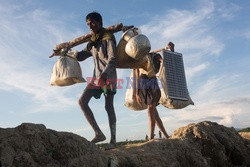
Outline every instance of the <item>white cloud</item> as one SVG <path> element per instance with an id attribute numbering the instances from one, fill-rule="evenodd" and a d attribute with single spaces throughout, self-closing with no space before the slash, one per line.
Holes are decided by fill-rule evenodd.
<path id="1" fill-rule="evenodd" d="M 163 122 L 167 130 L 167 131 L 172 132 L 178 127 L 185 126 L 190 123 L 197 123 L 203 121 L 209 121 L 216 122 L 225 126 L 232 127 L 240 128 L 245 127 L 249 127 L 250 119 L 248 116 L 249 115 L 249 111 L 250 104 L 249 100 L 250 98 L 245 99 L 247 98 L 242 99 L 232 98 L 232 100 L 227 102 L 216 103 L 210 102 L 199 102 L 194 106 L 190 106 L 184 109 L 178 110 L 169 111 L 169 112 L 164 111 L 162 112 L 162 108 L 160 112 L 160 113 L 163 113 L 162 119 Z"/>
<path id="2" fill-rule="evenodd" d="M 207 80 L 202 86 L 201 84 L 201 88 L 200 86 L 197 90 L 196 98 L 208 100 L 206 99 L 213 97 L 212 95 L 213 95 L 215 91 L 216 93 L 216 89 L 217 91 L 221 83 L 220 82 L 221 78 L 214 78 Z M 207 96 L 209 97 L 206 97 Z"/>
<path id="3" fill-rule="evenodd" d="M 40 111 L 60 111 L 65 105 L 70 106 L 74 105 L 75 99 L 73 101 L 70 96 L 66 98 L 65 94 L 70 90 L 67 86 L 62 89 L 49 86 L 50 77 L 52 70 L 53 64 L 56 60 L 56 58 L 50 59 L 48 58 L 51 50 L 53 49 L 54 45 L 66 39 L 72 39 L 76 35 L 75 32 L 79 33 L 81 31 L 73 29 L 74 33 L 70 31 L 66 31 L 64 22 L 53 18 L 49 11 L 39 9 L 27 11 L 19 11 L 20 7 L 8 5 L 4 8 L 0 8 L 0 36 L 1 40 L 0 45 L 1 54 L 0 69 L 0 82 L 2 91 L 20 90 L 25 93 L 30 94 L 34 101 L 41 105 L 33 112 Z M 87 68 L 88 64 L 84 66 Z M 90 72 L 92 76 L 92 71 Z"/>
<path id="4" fill-rule="evenodd" d="M 185 72 L 187 76 L 188 80 L 187 82 L 188 82 L 199 73 L 202 71 L 206 70 L 209 66 L 208 64 L 203 63 L 198 65 L 197 66 L 186 69 L 186 72 Z"/>
<path id="5" fill-rule="evenodd" d="M 217 36 L 213 35 L 213 31 L 214 21 L 217 18 L 214 16 L 215 10 L 214 3 L 210 1 L 205 1 L 202 7 L 194 11 L 180 10 L 171 10 L 164 14 L 160 16 L 154 16 L 150 22 L 140 27 L 142 30 L 142 32 L 148 36 L 151 42 L 152 50 L 162 48 L 170 41 L 174 42 L 176 46 L 176 51 L 183 53 L 184 60 L 185 66 L 187 72 L 188 80 L 196 76 L 201 72 L 207 69 L 207 68 L 211 63 L 217 59 L 213 59 L 219 56 L 224 47 Z"/>
<path id="6" fill-rule="evenodd" d="M 227 20 L 231 20 L 235 17 L 235 13 L 241 9 L 241 7 L 240 6 L 235 4 L 236 3 L 231 3 L 225 2 L 227 3 L 223 3 L 220 5 L 221 6 L 217 8 L 217 11 L 220 17 Z"/>

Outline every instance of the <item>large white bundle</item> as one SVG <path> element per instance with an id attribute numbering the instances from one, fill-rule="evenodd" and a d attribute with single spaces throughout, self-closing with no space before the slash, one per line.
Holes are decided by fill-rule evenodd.
<path id="1" fill-rule="evenodd" d="M 141 59 L 143 57 L 147 54 L 148 54 L 151 48 L 151 46 L 149 40 L 146 36 L 142 34 L 138 34 L 130 39 L 129 40 L 125 48 L 125 52 L 131 57 L 137 60 Z"/>
<path id="2" fill-rule="evenodd" d="M 191 98 L 190 98 L 186 83 L 186 81 L 184 67 L 182 56 L 182 54 L 165 50 L 165 51 L 162 52 L 163 56 L 163 62 L 161 65 L 158 78 L 161 80 L 162 84 L 161 93 L 161 97 L 159 103 L 168 108 L 173 109 L 180 109 L 185 107 L 189 105 L 194 105 L 194 104 Z"/>
<path id="3" fill-rule="evenodd" d="M 123 33 L 122 37 L 119 42 L 117 46 L 117 68 L 141 68 L 143 63 L 146 61 L 147 61 L 147 59 L 145 55 L 148 54 L 151 48 L 150 42 L 148 38 L 144 35 L 139 33 L 135 28 L 131 29 L 130 29 Z"/>
<path id="4" fill-rule="evenodd" d="M 58 60 L 54 65 L 53 70 L 50 81 L 50 84 L 53 86 L 66 86 L 71 85 L 77 83 L 86 82 L 84 78 L 82 77 L 82 73 L 80 65 L 76 59 L 72 57 L 66 56 L 60 56 Z"/>
<path id="5" fill-rule="evenodd" d="M 148 60 L 147 59 L 146 56 L 145 56 L 140 59 L 135 59 L 131 57 L 125 52 L 125 48 L 127 44 L 127 40 L 126 42 L 123 38 L 121 38 L 117 46 L 117 68 L 126 68 L 124 69 L 131 68 L 141 68 L 143 63 Z"/>
<path id="6" fill-rule="evenodd" d="M 143 110 L 147 108 L 147 104 L 146 106 L 142 101 L 142 105 L 139 105 L 136 100 L 136 93 L 135 80 L 135 76 L 133 72 L 133 69 L 130 76 L 130 88 L 127 88 L 125 99 L 125 106 L 132 110 L 136 111 Z M 142 100 L 142 97 L 141 98 Z"/>

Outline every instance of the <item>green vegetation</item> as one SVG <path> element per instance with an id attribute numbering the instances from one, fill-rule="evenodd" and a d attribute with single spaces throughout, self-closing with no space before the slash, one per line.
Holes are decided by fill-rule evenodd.
<path id="1" fill-rule="evenodd" d="M 238 131 L 239 132 L 250 132 L 250 127 L 246 128 L 245 128 Z"/>

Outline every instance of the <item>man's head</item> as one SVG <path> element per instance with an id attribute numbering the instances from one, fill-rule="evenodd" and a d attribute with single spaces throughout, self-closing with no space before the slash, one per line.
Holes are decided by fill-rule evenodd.
<path id="1" fill-rule="evenodd" d="M 96 12 L 93 12 L 89 13 L 86 17 L 86 22 L 90 30 L 94 33 L 98 33 L 101 29 L 103 27 L 102 16 L 98 13 Z"/>

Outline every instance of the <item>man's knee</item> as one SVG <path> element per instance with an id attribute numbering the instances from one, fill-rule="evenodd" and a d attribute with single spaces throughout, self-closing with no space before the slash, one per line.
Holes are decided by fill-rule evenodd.
<path id="1" fill-rule="evenodd" d="M 78 101 L 78 103 L 81 107 L 84 111 L 87 107 L 88 105 L 88 102 L 87 104 L 82 96 Z"/>
<path id="2" fill-rule="evenodd" d="M 86 109 L 84 108 L 88 107 L 88 104 L 92 96 L 91 92 L 87 89 L 85 89 L 83 93 L 80 98 L 79 97 L 78 104 L 82 107 L 80 108 Z"/>

